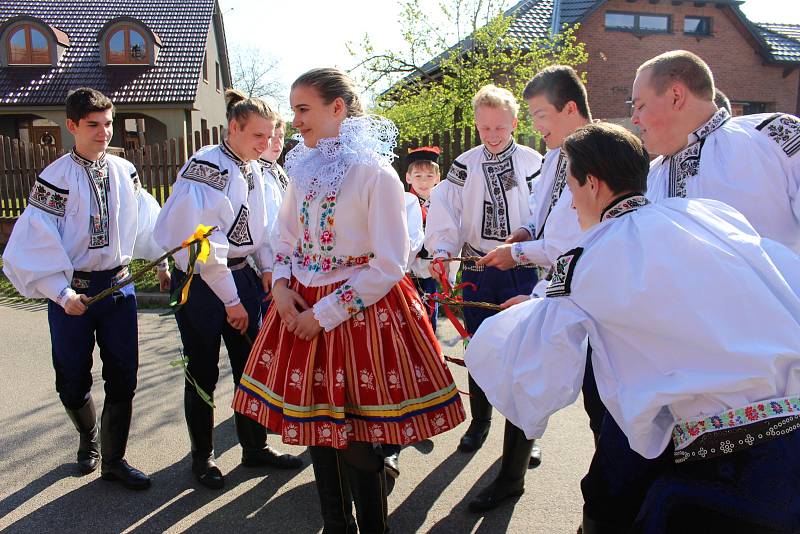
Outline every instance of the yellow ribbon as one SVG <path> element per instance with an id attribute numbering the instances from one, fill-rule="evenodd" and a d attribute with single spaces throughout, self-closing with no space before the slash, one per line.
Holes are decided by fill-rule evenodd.
<path id="1" fill-rule="evenodd" d="M 211 232 L 212 227 L 199 224 L 192 235 L 182 242 L 182 247 L 185 248 L 189 246 L 193 241 L 200 241 L 200 250 L 197 259 L 205 263 L 210 253 L 210 245 L 206 235 Z"/>
<path id="2" fill-rule="evenodd" d="M 206 235 L 212 231 L 212 227 L 199 224 L 193 234 L 182 242 L 182 247 L 187 248 L 194 242 L 200 241 L 200 248 L 196 260 L 205 263 L 210 253 L 210 244 Z M 194 273 L 194 266 L 190 265 L 187 270 L 189 278 L 187 282 L 182 289 L 178 305 L 184 304 L 188 300 L 189 290 Z"/>

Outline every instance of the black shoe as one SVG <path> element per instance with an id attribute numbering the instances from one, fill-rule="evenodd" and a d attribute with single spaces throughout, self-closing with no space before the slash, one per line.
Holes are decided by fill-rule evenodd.
<path id="1" fill-rule="evenodd" d="M 528 469 L 538 467 L 542 462 L 541 454 L 541 450 L 538 444 L 534 444 L 532 448 L 528 465 Z"/>
<path id="2" fill-rule="evenodd" d="M 505 500 L 521 496 L 524 492 L 524 479 L 513 481 L 507 481 L 499 477 L 477 495 L 478 496 L 469 503 L 468 507 L 471 512 L 484 512 L 495 508 L 501 504 Z"/>
<path id="3" fill-rule="evenodd" d="M 303 465 L 303 461 L 299 456 L 295 456 L 287 453 L 280 453 L 269 445 L 265 445 L 263 449 L 249 450 L 243 450 L 243 452 L 241 464 L 246 467 L 256 467 L 269 466 L 281 469 L 300 469 Z"/>
<path id="4" fill-rule="evenodd" d="M 224 478 L 220 470 L 216 464 L 213 457 L 206 458 L 194 458 L 192 464 L 192 470 L 197 480 L 203 485 L 211 489 L 220 489 L 224 487 Z"/>
<path id="5" fill-rule="evenodd" d="M 66 409 L 67 414 L 79 433 L 80 439 L 79 448 L 77 454 L 77 462 L 80 473 L 87 474 L 96 470 L 100 462 L 100 452 L 98 436 L 98 430 L 96 412 L 91 396 L 80 409 L 76 410 Z"/>
<path id="6" fill-rule="evenodd" d="M 474 452 L 481 448 L 488 436 L 491 422 L 490 420 L 474 420 L 473 418 L 466 432 L 462 437 L 459 443 L 458 449 L 462 452 Z"/>
<path id="7" fill-rule="evenodd" d="M 127 488 L 137 490 L 149 488 L 151 484 L 150 478 L 137 469 L 130 466 L 124 458 L 128 437 L 132 412 L 132 403 L 130 400 L 118 403 L 110 403 L 106 401 L 101 419 L 101 449 L 102 455 L 101 476 L 104 480 L 117 481 Z"/>
<path id="8" fill-rule="evenodd" d="M 121 459 L 110 463 L 103 461 L 101 467 L 101 479 L 109 481 L 118 481 L 126 488 L 134 490 L 143 490 L 151 487 L 151 481 L 149 477 L 139 470 L 129 465 L 126 460 Z"/>

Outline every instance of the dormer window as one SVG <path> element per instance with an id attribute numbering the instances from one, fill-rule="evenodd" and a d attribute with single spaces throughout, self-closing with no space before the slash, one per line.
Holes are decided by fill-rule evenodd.
<path id="1" fill-rule="evenodd" d="M 36 18 L 27 16 L 20 16 L 8 20 L 0 26 L 0 66 L 48 66 L 55 65 L 69 44 L 69 39 L 65 33 Z"/>
<path id="2" fill-rule="evenodd" d="M 50 48 L 48 40 L 44 34 L 30 24 L 21 24 L 11 29 L 9 33 L 8 40 L 8 64 L 12 65 L 17 64 L 17 65 L 50 64 Z"/>
<path id="3" fill-rule="evenodd" d="M 100 32 L 101 56 L 102 63 L 107 66 L 142 65 L 154 65 L 159 50 L 162 42 L 155 33 L 142 23 L 129 17 L 123 17 L 108 22 Z"/>
<path id="4" fill-rule="evenodd" d="M 147 47 L 144 36 L 135 29 L 129 25 L 121 25 L 110 31 L 107 40 L 107 64 L 148 64 Z"/>

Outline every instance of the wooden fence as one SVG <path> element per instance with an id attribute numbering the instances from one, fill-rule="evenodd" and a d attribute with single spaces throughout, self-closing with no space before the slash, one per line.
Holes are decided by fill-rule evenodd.
<path id="1" fill-rule="evenodd" d="M 394 162 L 394 166 L 400 176 L 404 181 L 407 168 L 405 157 L 410 149 L 425 146 L 437 146 L 443 150 L 439 158 L 439 163 L 443 180 L 454 159 L 462 153 L 480 144 L 480 140 L 477 130 L 467 127 L 465 128 L 458 128 L 429 136 L 425 136 L 421 138 L 401 139 L 398 145 L 397 152 L 399 156 Z M 516 141 L 520 144 L 532 147 L 543 153 L 545 147 L 536 145 L 538 138 L 534 136 L 518 135 Z"/>
<path id="2" fill-rule="evenodd" d="M 54 148 L 0 136 L 0 218 L 17 218 L 27 205 L 27 197 L 38 174 L 48 165 L 64 153 Z M 172 138 L 161 143 L 130 150 L 110 148 L 108 152 L 122 157 L 134 163 L 144 187 L 163 205 L 182 165 L 195 150 L 207 144 L 219 142 L 217 131 L 200 133 L 196 130 L 192 139 Z M 447 172 L 453 160 L 461 153 L 480 143 L 477 132 L 469 128 L 463 128 L 415 139 L 401 140 L 397 148 L 398 157 L 394 164 L 399 175 L 404 179 L 407 166 L 405 156 L 410 148 L 433 145 L 442 149 L 439 163 L 443 174 Z M 531 146 L 535 139 L 519 135 L 518 143 Z"/>

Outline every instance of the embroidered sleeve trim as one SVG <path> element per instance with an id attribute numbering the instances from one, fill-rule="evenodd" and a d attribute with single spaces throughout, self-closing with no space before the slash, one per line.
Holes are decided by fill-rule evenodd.
<path id="1" fill-rule="evenodd" d="M 553 268 L 551 280 L 545 291 L 546 297 L 553 297 L 566 296 L 571 294 L 571 284 L 574 272 L 575 266 L 584 249 L 583 247 L 577 247 L 567 252 L 558 258 L 555 263 Z"/>
<path id="2" fill-rule="evenodd" d="M 276 253 L 274 261 L 274 265 L 280 265 L 291 266 L 291 256 L 280 253 Z"/>
<path id="3" fill-rule="evenodd" d="M 354 315 L 364 310 L 365 306 L 361 298 L 355 289 L 350 284 L 344 284 L 335 291 L 336 302 L 350 316 Z"/>
<path id="4" fill-rule="evenodd" d="M 48 182 L 40 177 L 37 177 L 28 199 L 29 204 L 58 217 L 64 217 L 69 194 L 69 190 L 59 188 Z"/>
<path id="5" fill-rule="evenodd" d="M 800 149 L 800 119 L 794 116 L 785 114 L 774 114 L 757 126 L 756 129 L 767 135 L 780 146 L 783 151 L 790 157 L 794 156 Z"/>
<path id="6" fill-rule="evenodd" d="M 447 180 L 459 186 L 464 186 L 467 176 L 467 167 L 463 164 L 457 161 L 453 161 L 450 169 L 446 177 Z"/>
<path id="7" fill-rule="evenodd" d="M 526 255 L 522 247 L 522 243 L 518 242 L 512 245 L 512 256 L 518 265 L 524 264 L 528 264 L 533 263 Z"/>
<path id="8" fill-rule="evenodd" d="M 210 162 L 196 159 L 192 159 L 187 166 L 181 175 L 181 177 L 194 181 L 208 185 L 217 190 L 223 190 L 227 184 L 228 178 L 228 172 L 220 170 L 218 166 Z"/>

